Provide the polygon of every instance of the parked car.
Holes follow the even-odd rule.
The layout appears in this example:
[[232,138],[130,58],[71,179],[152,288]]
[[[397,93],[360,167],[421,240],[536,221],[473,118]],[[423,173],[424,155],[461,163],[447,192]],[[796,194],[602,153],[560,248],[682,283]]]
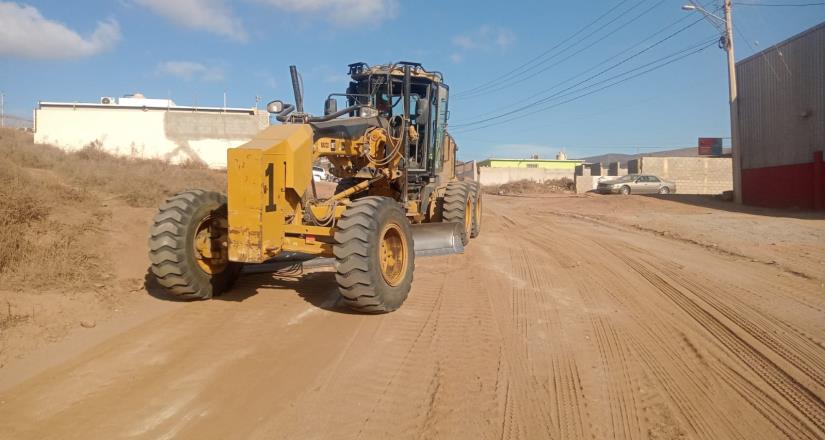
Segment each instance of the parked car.
[[676,192],[676,186],[674,182],[667,181],[656,176],[650,175],[646,175],[630,174],[616,179],[599,182],[596,191],[603,194],[621,194],[625,195],[632,194],[670,194]]
[[312,171],[313,176],[314,180],[319,181],[324,181],[328,180],[328,176],[326,171],[321,167],[317,166],[313,166]]

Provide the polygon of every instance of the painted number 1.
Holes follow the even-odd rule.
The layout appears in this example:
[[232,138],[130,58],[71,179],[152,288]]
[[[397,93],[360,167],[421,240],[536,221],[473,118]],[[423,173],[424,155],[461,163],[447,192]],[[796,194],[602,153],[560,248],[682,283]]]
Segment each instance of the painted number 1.
[[274,167],[273,163],[269,163],[266,169],[265,174],[268,180],[268,186],[266,190],[268,197],[268,203],[265,208],[266,212],[272,212],[276,211],[276,206],[274,202]]

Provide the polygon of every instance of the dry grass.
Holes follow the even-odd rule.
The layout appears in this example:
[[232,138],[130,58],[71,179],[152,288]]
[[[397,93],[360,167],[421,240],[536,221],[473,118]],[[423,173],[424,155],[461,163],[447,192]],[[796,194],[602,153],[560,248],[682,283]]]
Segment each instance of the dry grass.
[[111,214],[104,201],[119,198],[132,207],[155,207],[167,196],[186,189],[194,188],[225,190],[225,173],[206,169],[196,164],[177,166],[158,160],[139,160],[115,157],[92,145],[71,154],[51,146],[33,144],[31,134],[8,129],[0,131],[0,217],[0,285],[4,289],[77,287],[105,280],[108,276],[108,266],[100,246],[104,223]]
[[162,160],[133,159],[113,156],[105,152],[97,145],[92,144],[75,153],[67,153],[53,146],[33,144],[31,134],[11,130],[2,130],[0,134],[0,153],[11,162],[23,168],[29,168],[51,170],[72,185],[85,190],[122,198],[131,206],[140,207],[155,207],[159,200],[182,190],[196,188],[210,190],[225,191],[225,173],[207,169],[203,164],[193,162],[180,165],[174,165]]
[[567,193],[575,191],[575,185],[573,179],[564,178],[555,180],[549,180],[542,182],[536,182],[529,180],[522,180],[499,185],[486,186],[483,188],[486,193],[503,195],[510,194],[536,194],[559,193]]

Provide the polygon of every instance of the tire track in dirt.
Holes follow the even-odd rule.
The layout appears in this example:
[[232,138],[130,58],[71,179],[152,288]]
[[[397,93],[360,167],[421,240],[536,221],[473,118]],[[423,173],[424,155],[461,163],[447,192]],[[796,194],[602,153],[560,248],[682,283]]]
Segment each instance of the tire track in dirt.
[[[579,243],[579,246],[563,246],[560,248],[567,249],[573,249],[580,248],[581,243]],[[707,437],[712,438],[711,433],[714,431],[709,431],[705,429],[701,429],[700,432],[704,431]],[[684,414],[687,413],[688,415],[691,411],[687,408],[682,407],[680,412]],[[659,376],[663,379],[662,381],[666,383],[668,382],[666,376],[660,374]],[[692,422],[690,417],[687,417],[691,425],[698,429],[699,427]],[[654,366],[652,363],[648,362],[650,367],[653,368]],[[675,394],[676,390],[671,390],[670,393]],[[617,257],[621,255],[616,253]],[[622,257],[625,257],[625,255],[621,254]],[[804,432],[800,432],[800,434],[804,434]],[[663,343],[667,343],[664,340]],[[680,399],[676,399],[677,402]],[[793,430],[789,432],[794,432]],[[785,431],[786,433],[789,431]]]
[[336,295],[329,273],[275,281],[267,276],[247,277],[225,301],[194,303],[117,336],[1,396],[0,437],[17,438],[234,438],[552,439],[825,438],[819,422],[825,352],[817,347],[825,333],[816,308],[824,304],[809,280],[783,275],[779,271],[651,234],[613,229],[573,218],[542,214],[553,201],[489,198],[483,234],[462,255],[419,260],[413,290],[402,310],[382,316],[349,315],[328,300]]
[[[687,426],[696,433],[709,430],[702,427],[700,411],[689,403],[688,395],[656,361],[647,360],[647,371],[662,385],[654,387],[660,391],[639,393],[648,381],[645,374],[626,375],[613,373],[629,370],[638,371],[638,368],[631,368],[626,359],[618,359],[612,355],[608,345],[603,343],[605,335],[622,334],[614,339],[616,349],[629,354],[630,358],[638,360],[646,349],[629,336],[638,331],[638,323],[649,317],[637,312],[643,306],[627,299],[633,298],[628,292],[616,293],[621,287],[622,274],[610,271],[609,266],[593,252],[575,252],[581,250],[593,250],[597,243],[568,232],[564,225],[536,222],[537,229],[548,233],[536,235],[553,238],[540,240],[543,252],[556,259],[558,265],[567,269],[570,282],[578,286],[580,294],[590,310],[608,309],[604,313],[611,318],[592,318],[593,333],[598,346],[598,354],[605,367],[607,399],[610,403],[609,414],[613,430],[602,438],[621,438],[627,426],[628,438],[639,438],[634,432],[655,432],[660,435],[679,437],[684,433],[670,412],[670,408],[678,409]],[[625,331],[618,332],[615,311],[637,315]],[[639,400],[612,402],[617,396],[635,396],[641,394]],[[638,426],[640,418],[645,418],[644,426]],[[696,370],[687,370],[684,375],[689,376]],[[679,354],[672,354],[666,359],[672,359]]]
[[819,386],[819,395],[825,388],[825,352],[819,344],[811,337],[790,324],[774,317],[733,297],[726,298],[732,305],[727,304],[717,298],[718,293],[710,290],[703,286],[671,269],[663,269],[662,272],[692,293],[755,339],[774,352],[787,362],[790,367],[798,369]]
[[[579,371],[570,349],[562,342],[558,309],[551,294],[554,290],[543,266],[541,271],[536,266],[547,261],[535,261],[532,251],[535,245],[521,239],[515,240],[496,230],[496,242],[507,243],[488,252],[487,256],[490,261],[496,261],[495,266],[506,282],[504,289],[509,295],[492,297],[493,309],[506,313],[508,320],[496,319],[504,340],[509,374],[509,379],[505,401],[506,412],[503,422],[503,438],[534,438],[538,436],[554,438],[589,438],[589,431]],[[515,227],[521,228],[523,223],[515,223]],[[552,396],[549,401],[541,395]]]
[[690,298],[659,275],[641,264],[630,266],[669,298],[678,306],[687,313],[744,363],[755,373],[773,388],[804,416],[804,421],[813,425],[821,435],[825,435],[825,402],[818,396],[794,378],[707,311],[694,302]]
[[[821,406],[821,399],[788,375],[785,371],[775,365],[760,352],[742,340],[731,330],[698,305],[688,301],[680,291],[662,279],[654,269],[648,269],[643,262],[643,258],[634,259],[618,248],[602,243],[602,247],[615,256],[622,258],[626,265],[649,282],[674,302],[680,300],[677,304],[698,324],[721,344],[722,349],[731,356],[738,358],[742,363],[740,367],[752,369],[771,386],[783,390],[782,394],[793,407],[801,407],[801,417],[788,413],[788,409],[774,398],[770,398],[773,405],[766,408],[753,405],[748,399],[744,401],[756,411],[763,414],[773,414],[776,418],[766,420],[790,438],[817,438],[822,435],[821,429],[817,424],[821,418],[821,412],[825,407]],[[753,396],[762,393],[752,381],[744,379],[736,367],[728,365],[727,359],[719,358],[724,362],[725,370],[714,368],[715,373],[730,379],[731,383],[725,382],[725,386],[736,388],[741,395]],[[716,367],[716,363],[708,363],[709,368]],[[810,419],[808,426],[804,426],[806,417]],[[711,433],[706,431],[707,438],[712,438]],[[651,333],[650,338],[656,338],[655,334]],[[748,390],[745,395],[742,390]]]
[[373,438],[386,436],[388,427],[410,435],[421,430],[426,409],[423,404],[434,389],[436,372],[431,349],[437,330],[436,314],[443,297],[441,287],[445,275],[439,274],[429,280],[418,281],[403,309],[393,314],[363,317],[368,322],[354,340],[336,368],[327,371],[326,386],[304,396],[293,403],[289,411],[275,418],[256,432],[256,438],[270,438],[274,435],[290,438],[306,438],[335,436],[339,438]]

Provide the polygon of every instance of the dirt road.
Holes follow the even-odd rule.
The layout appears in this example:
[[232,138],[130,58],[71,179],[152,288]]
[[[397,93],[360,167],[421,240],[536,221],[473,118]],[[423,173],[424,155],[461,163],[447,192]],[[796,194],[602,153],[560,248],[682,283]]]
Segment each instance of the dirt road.
[[6,389],[0,389],[0,438],[194,438],[310,439],[314,438],[575,439],[674,438],[825,439],[825,290],[819,278],[694,242],[577,214],[558,206],[575,206],[576,200],[487,197],[483,234],[462,255],[419,260],[412,294],[400,312],[379,316],[356,316],[339,307],[331,273],[305,274],[301,280],[260,275],[244,277],[233,292],[219,300],[184,304],[163,303],[152,319],[122,326],[96,343],[16,385],[6,369]]

